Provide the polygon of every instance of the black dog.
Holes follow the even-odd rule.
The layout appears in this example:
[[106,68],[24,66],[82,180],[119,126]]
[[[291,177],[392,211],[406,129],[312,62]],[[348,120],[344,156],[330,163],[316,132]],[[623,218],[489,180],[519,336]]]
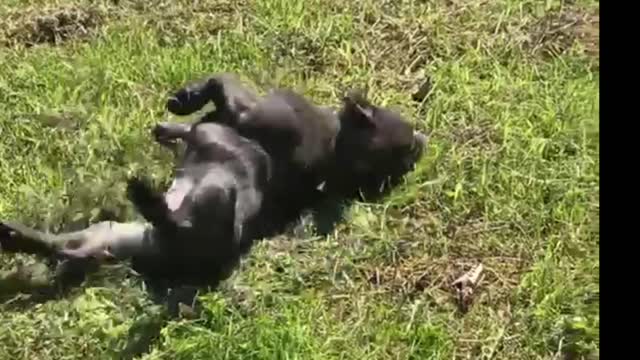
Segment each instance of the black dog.
[[[322,198],[315,189],[325,181],[325,192],[333,196],[345,198],[374,198],[397,183],[413,167],[422,154],[426,143],[426,136],[414,130],[398,113],[373,105],[358,92],[351,92],[343,100],[342,108],[338,111],[325,107],[316,106],[289,89],[275,89],[263,97],[259,97],[232,74],[221,73],[193,82],[177,90],[167,103],[168,110],[177,115],[187,115],[199,110],[209,101],[214,102],[215,110],[204,116],[200,121],[223,122],[237,129],[241,135],[258,141],[272,157],[278,181],[273,192],[278,200],[269,203],[278,204],[280,212],[285,211],[289,215],[298,214],[302,208],[312,206]],[[281,208],[286,204],[288,209]]]
[[[348,94],[339,112],[312,104],[303,97],[289,90],[275,90],[264,97],[259,97],[230,74],[220,74],[180,89],[168,103],[169,111],[179,115],[193,113],[212,100],[217,109],[192,125],[169,123],[160,124],[153,130],[159,143],[169,144],[176,138],[187,142],[187,152],[173,186],[164,197],[141,181],[131,180],[128,188],[131,201],[153,227],[137,223],[100,223],[80,232],[56,235],[49,235],[15,224],[4,223],[5,230],[13,232],[12,238],[23,242],[0,241],[5,249],[54,249],[68,256],[80,257],[108,255],[133,258],[134,269],[167,286],[191,284],[196,285],[213,284],[228,274],[242,253],[246,252],[254,239],[267,235],[297,216],[303,208],[313,206],[324,195],[316,189],[324,180],[325,191],[334,196],[349,196],[378,194],[388,180],[396,181],[409,171],[422,153],[426,137],[414,131],[398,114],[373,105],[356,93]],[[211,124],[207,122],[223,123],[236,129],[237,133],[224,126]]]

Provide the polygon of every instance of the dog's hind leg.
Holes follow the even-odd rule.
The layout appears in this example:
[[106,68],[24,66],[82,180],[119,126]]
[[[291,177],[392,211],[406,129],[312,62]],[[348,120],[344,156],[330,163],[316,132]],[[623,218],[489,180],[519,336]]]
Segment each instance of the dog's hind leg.
[[100,259],[109,258],[125,259],[137,254],[156,251],[156,244],[151,234],[151,229],[148,224],[136,222],[123,223],[108,221],[97,223],[83,230],[72,232],[56,234],[48,233],[31,228],[19,223],[5,221],[0,223],[0,248],[2,252],[17,253],[24,253],[43,256],[59,255],[64,257],[77,258],[87,258],[91,257]]

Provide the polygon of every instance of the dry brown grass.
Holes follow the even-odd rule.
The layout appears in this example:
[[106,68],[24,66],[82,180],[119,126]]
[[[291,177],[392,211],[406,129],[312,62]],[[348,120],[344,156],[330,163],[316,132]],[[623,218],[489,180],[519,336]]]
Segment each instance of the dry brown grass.
[[96,33],[105,20],[105,13],[96,7],[82,7],[64,6],[62,7],[28,8],[6,14],[0,21],[0,45],[11,47],[21,45],[28,47],[40,44],[58,45],[67,41],[77,39],[86,39]]

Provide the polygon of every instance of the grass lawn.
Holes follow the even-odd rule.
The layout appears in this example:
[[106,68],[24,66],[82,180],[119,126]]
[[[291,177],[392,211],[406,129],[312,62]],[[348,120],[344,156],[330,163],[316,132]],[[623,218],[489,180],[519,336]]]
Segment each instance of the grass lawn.
[[[0,219],[15,219],[53,231],[94,223],[103,207],[122,220],[136,216],[124,198],[124,177],[141,170],[161,181],[169,175],[171,156],[151,141],[150,126],[167,117],[164,109],[167,93],[186,81],[211,72],[234,71],[261,89],[276,85],[291,86],[320,103],[335,104],[349,87],[366,87],[375,102],[396,107],[431,137],[428,152],[414,173],[382,203],[356,203],[347,210],[347,218],[328,236],[320,236],[307,227],[259,244],[237,272],[217,292],[202,295],[204,310],[198,317],[162,322],[160,310],[150,304],[138,280],[121,267],[104,269],[66,297],[39,303],[7,293],[0,301],[0,359],[110,359],[138,355],[143,359],[595,359],[599,354],[599,2],[591,0],[561,1],[511,0],[199,0],[1,0],[0,13]],[[449,283],[481,261],[485,274],[468,313],[459,312]],[[37,259],[5,255],[0,258],[0,270],[9,271]],[[421,88],[423,93],[416,102],[411,95]]]

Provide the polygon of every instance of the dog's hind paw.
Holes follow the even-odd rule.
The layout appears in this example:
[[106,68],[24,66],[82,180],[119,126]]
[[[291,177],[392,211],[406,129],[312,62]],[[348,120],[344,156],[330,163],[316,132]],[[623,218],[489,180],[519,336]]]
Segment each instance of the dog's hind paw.
[[159,192],[152,188],[149,182],[140,178],[130,178],[127,183],[127,197],[141,214],[145,218],[149,221],[153,222],[165,217],[167,207],[163,195]]
[[157,193],[152,187],[150,183],[145,179],[135,177],[128,179],[127,184],[127,195],[128,199],[138,206],[143,206],[153,204],[155,205],[161,197]]
[[1,251],[11,245],[8,243],[15,239],[14,238],[16,234],[16,231],[11,227],[3,222],[0,222],[0,251]]
[[37,231],[20,224],[6,221],[0,221],[0,252],[15,253],[24,253],[31,254],[50,255],[52,252],[51,248],[40,237]]

